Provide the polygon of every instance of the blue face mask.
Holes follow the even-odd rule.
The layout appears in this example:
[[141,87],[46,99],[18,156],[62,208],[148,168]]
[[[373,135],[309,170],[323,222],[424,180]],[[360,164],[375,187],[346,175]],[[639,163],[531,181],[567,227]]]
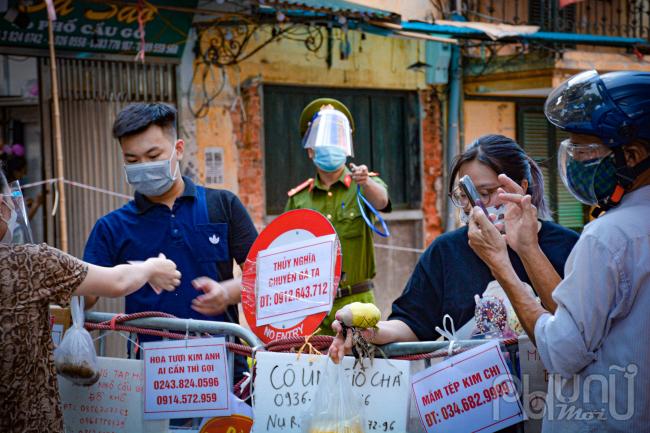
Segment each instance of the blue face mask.
[[595,205],[599,201],[607,198],[614,190],[617,184],[616,169],[613,154],[601,160],[579,161],[569,160],[567,166],[567,180],[569,189],[576,197],[576,198],[584,203]]
[[343,165],[345,164],[347,156],[345,151],[341,148],[336,146],[320,146],[315,148],[315,155],[313,161],[318,168],[326,172],[333,172],[339,169]]
[[178,161],[174,173],[171,172],[171,161],[175,152],[174,147],[172,154],[168,160],[134,164],[125,164],[124,166],[127,182],[138,192],[146,196],[156,197],[161,195],[170,190],[177,177],[179,169]]

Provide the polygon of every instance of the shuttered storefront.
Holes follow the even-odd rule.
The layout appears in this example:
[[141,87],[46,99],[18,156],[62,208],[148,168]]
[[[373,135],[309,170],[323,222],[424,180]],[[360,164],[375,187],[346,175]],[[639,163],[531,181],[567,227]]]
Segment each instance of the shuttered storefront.
[[[72,181],[123,194],[130,195],[131,191],[124,179],[120,149],[110,132],[117,112],[128,103],[142,101],[162,101],[176,104],[175,66],[171,64],[140,64],[133,62],[101,61],[58,58],[57,63],[65,178]],[[106,194],[66,185],[68,224],[69,252],[81,257],[88,234],[98,218],[124,204],[126,200]],[[55,178],[54,137],[51,122],[51,112],[49,59],[42,58],[39,65],[43,92],[42,109],[44,150],[43,161],[47,178]],[[50,221],[48,225],[48,242],[57,243],[57,225]]]
[[[131,195],[131,189],[125,181],[123,170],[123,161],[118,143],[112,137],[111,129],[116,115],[126,104],[133,102],[160,101],[176,105],[176,65],[169,63],[151,64],[149,58],[147,64],[129,62],[59,58],[56,65],[58,70],[61,125],[65,178],[71,181],[122,194]],[[98,218],[126,203],[126,199],[66,184],[66,200],[69,253],[81,258],[88,235]],[[44,178],[56,178],[55,146],[53,137],[49,58],[41,58],[39,62],[39,73],[41,78],[43,147]],[[102,299],[95,308],[100,311],[119,312],[124,310],[124,299]],[[107,345],[107,354],[124,356],[125,346],[124,341],[112,335]],[[58,222],[50,217],[46,222],[47,242],[58,246]],[[48,194],[47,210],[52,209],[55,194]]]

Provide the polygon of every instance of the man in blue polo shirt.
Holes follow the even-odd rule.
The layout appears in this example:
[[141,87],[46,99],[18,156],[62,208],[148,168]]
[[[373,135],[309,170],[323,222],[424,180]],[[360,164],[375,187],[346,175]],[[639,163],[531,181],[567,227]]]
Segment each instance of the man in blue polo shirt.
[[[184,141],[176,136],[176,109],[163,103],[139,103],[129,105],[119,113],[113,127],[113,134],[120,143],[125,163],[124,168],[128,183],[135,188],[134,200],[98,220],[86,244],[83,260],[97,265],[110,266],[146,259],[162,253],[176,263],[182,275],[181,283],[176,292],[164,292],[158,295],[155,288],[146,285],[136,292],[126,297],[126,314],[147,311],[161,311],[183,318],[234,322],[238,323],[237,303],[241,300],[240,284],[233,280],[233,259],[242,264],[258,234],[246,210],[238,198],[230,191],[205,188],[180,175],[180,162],[183,156]],[[156,340],[154,336],[139,335],[140,342]],[[90,299],[91,305],[97,300]]]

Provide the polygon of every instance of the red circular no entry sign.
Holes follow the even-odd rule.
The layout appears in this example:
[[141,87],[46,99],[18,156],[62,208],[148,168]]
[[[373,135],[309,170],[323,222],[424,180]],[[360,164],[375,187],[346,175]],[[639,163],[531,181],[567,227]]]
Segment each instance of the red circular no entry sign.
[[[246,319],[253,332],[265,343],[283,338],[309,335],[316,331],[329,311],[322,311],[324,298],[331,304],[339,284],[341,268],[341,253],[336,231],[327,218],[313,210],[301,209],[287,212],[277,217],[262,232],[252,246],[243,268],[242,281],[242,305]],[[310,313],[310,309],[321,308],[320,312]],[[258,275],[265,275],[259,282]]]

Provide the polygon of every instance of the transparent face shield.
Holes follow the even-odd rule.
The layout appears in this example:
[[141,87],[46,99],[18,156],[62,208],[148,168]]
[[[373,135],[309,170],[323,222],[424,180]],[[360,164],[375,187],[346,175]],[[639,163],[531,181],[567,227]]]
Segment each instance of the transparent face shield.
[[317,113],[312,120],[308,129],[303,139],[303,148],[315,150],[320,147],[335,147],[341,149],[347,157],[353,157],[352,132],[348,118],[342,113],[337,110],[329,108],[324,108]]
[[606,199],[612,192],[617,182],[613,151],[601,143],[581,144],[575,144],[569,139],[565,139],[560,145],[558,152],[558,167],[561,178],[565,186],[573,196],[581,202],[590,206],[598,205],[599,201]]
[[25,203],[18,181],[7,184],[1,181],[0,190],[0,242],[10,244],[22,244],[33,243],[33,239],[29,223],[28,214],[26,210]]

